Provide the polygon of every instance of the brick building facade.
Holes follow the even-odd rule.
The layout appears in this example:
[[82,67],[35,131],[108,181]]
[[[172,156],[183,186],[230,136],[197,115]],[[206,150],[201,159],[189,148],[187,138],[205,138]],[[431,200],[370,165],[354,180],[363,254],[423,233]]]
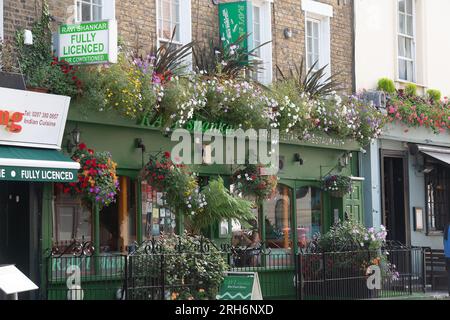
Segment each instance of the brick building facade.
[[[306,52],[305,44],[306,40],[305,31],[306,27],[305,20],[306,16],[305,3],[314,6],[317,2],[330,5],[332,9],[332,15],[329,20],[329,25],[331,73],[338,73],[338,79],[345,91],[352,92],[353,85],[353,1],[331,0],[312,1],[308,0],[256,0],[261,2],[268,1],[271,8],[272,32],[272,56],[273,80],[280,77],[277,66],[287,75],[289,69],[300,63]],[[115,0],[115,14],[119,28],[119,39],[127,46],[147,53],[157,43],[157,0]],[[218,8],[211,0],[191,0],[192,40],[206,44],[212,39],[217,41],[219,37]],[[16,30],[30,26],[40,11],[42,0],[4,0],[4,34],[6,40],[11,40]],[[54,28],[59,23],[70,22],[73,17],[73,0],[48,0],[51,13],[55,17]],[[288,29],[291,33],[291,37],[285,37]],[[232,0],[223,0],[220,2],[232,2]]]

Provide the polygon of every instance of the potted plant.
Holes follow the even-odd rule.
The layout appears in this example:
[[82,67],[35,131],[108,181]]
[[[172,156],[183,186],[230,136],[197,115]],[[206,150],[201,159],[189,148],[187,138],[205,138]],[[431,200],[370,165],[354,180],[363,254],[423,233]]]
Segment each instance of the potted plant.
[[329,175],[324,177],[322,183],[322,187],[324,191],[330,192],[333,197],[339,198],[343,197],[347,194],[351,193],[353,189],[352,186],[352,180],[350,177],[341,175]]

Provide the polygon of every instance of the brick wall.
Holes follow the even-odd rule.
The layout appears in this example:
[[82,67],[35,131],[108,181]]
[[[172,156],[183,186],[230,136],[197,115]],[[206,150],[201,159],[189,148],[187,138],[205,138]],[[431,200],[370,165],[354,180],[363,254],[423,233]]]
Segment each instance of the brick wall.
[[[296,64],[299,65],[305,50],[305,22],[300,0],[275,0],[272,6],[273,50],[274,79],[281,77],[276,70],[277,65],[285,73]],[[116,0],[116,15],[118,22],[121,43],[126,46],[147,53],[156,43],[156,0]],[[334,7],[334,16],[331,20],[331,67],[333,73],[340,73],[338,79],[347,92],[351,92],[352,86],[353,51],[352,30],[352,0],[345,5],[342,0],[320,0]],[[218,40],[218,31],[217,6],[213,5],[211,0],[192,0],[192,30],[193,40],[207,45],[211,39]],[[20,28],[29,27],[40,11],[41,0],[4,0],[4,11],[5,35],[6,39],[12,39],[14,32]],[[49,0],[49,4],[52,15],[56,17],[58,22],[65,22],[72,13],[66,9],[73,4],[73,0]],[[284,29],[290,27],[293,32],[293,37],[285,40]],[[230,2],[233,0],[224,0],[221,2]],[[53,25],[56,29],[57,22]]]

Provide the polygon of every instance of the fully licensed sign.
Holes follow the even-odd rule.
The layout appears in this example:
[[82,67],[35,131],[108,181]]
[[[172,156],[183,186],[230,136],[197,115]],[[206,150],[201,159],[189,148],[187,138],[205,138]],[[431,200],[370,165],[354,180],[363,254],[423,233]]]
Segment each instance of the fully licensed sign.
[[4,88],[0,88],[0,145],[28,147],[52,149],[60,149],[64,133],[70,101],[69,97],[18,90]]
[[64,60],[71,64],[79,64],[117,63],[117,22],[113,20],[104,21],[84,23],[73,25],[62,25],[59,29],[59,59]]
[[78,170],[62,169],[31,168],[15,167],[0,167],[0,181],[15,181],[38,182],[76,182],[78,178]]

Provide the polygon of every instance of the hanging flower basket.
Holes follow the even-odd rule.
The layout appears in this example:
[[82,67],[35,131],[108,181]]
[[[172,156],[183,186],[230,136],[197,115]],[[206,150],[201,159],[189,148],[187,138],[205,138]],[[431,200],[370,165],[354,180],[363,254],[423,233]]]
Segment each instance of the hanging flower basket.
[[352,192],[353,188],[352,184],[352,180],[350,177],[341,175],[328,175],[323,179],[322,184],[322,189],[325,191],[330,192],[331,196],[337,198],[341,198],[348,194]]
[[277,176],[273,175],[265,175],[263,171],[264,166],[260,165],[247,165],[242,168],[237,170],[233,175],[233,180],[235,184],[235,189],[237,193],[241,193],[245,196],[254,196],[258,202],[271,198],[275,192],[278,182]]
[[177,165],[172,162],[170,152],[165,152],[164,154],[152,155],[149,161],[144,167],[141,173],[141,177],[154,189],[164,194],[164,198],[168,206],[175,210],[176,213],[182,213],[186,215],[192,215],[200,210],[203,206],[204,200],[199,192],[199,187],[195,175],[188,171],[185,165]]
[[56,186],[66,194],[70,194],[74,196],[81,195],[86,206],[90,206],[95,203],[100,207],[106,207],[115,202],[117,193],[119,189],[119,183],[116,171],[117,164],[113,162],[110,152],[96,152],[92,149],[88,149],[86,145],[82,142],[78,147],[72,157],[73,160],[80,163],[81,168],[78,174],[78,182],[72,183],[59,184]]

